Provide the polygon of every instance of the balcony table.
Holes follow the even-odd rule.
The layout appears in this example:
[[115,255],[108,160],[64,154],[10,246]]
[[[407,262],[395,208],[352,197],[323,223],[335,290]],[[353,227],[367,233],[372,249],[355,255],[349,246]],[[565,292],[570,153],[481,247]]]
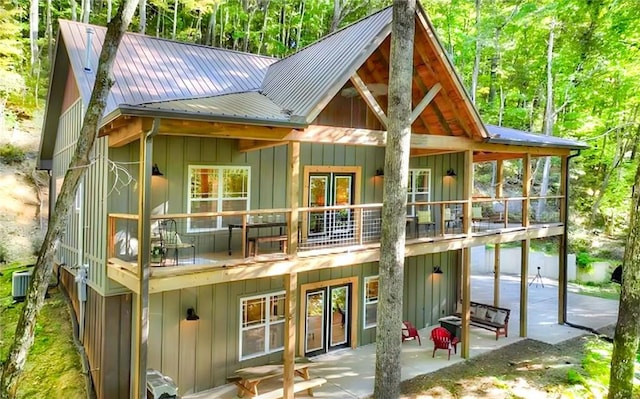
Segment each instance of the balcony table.
[[[275,222],[266,222],[250,223],[246,223],[246,233],[245,237],[243,237],[245,245],[245,257],[248,257],[248,241],[251,229],[273,228],[278,227],[280,228],[280,235],[284,234],[283,233],[283,228],[287,227],[287,223],[284,221],[279,221]],[[228,254],[231,255],[232,253],[231,245],[232,235],[232,229],[237,228],[242,229],[243,225],[242,223],[237,224],[231,223],[228,226],[229,231],[228,238]]]

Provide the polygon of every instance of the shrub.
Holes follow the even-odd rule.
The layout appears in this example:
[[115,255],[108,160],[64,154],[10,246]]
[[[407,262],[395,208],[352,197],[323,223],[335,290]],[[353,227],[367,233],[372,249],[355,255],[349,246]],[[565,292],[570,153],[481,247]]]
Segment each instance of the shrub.
[[578,267],[584,270],[588,270],[590,265],[595,260],[586,252],[579,252],[576,256],[576,262]]
[[11,164],[20,163],[24,161],[26,156],[24,151],[20,148],[12,144],[5,144],[0,147],[0,156],[5,164]]

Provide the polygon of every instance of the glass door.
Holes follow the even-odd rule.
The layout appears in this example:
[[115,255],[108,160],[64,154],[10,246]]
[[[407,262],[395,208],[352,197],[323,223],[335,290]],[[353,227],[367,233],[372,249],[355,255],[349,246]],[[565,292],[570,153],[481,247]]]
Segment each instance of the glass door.
[[336,349],[350,346],[350,285],[341,285],[343,286],[323,287],[306,293],[305,316],[305,356],[315,356]]
[[[348,206],[353,205],[353,174],[322,173],[324,174],[313,174],[309,176],[309,207]],[[310,239],[325,239],[338,240],[342,238],[346,238],[353,237],[354,225],[353,213],[351,209],[345,208],[346,209],[334,210],[312,211],[309,213],[308,230],[307,234]]]

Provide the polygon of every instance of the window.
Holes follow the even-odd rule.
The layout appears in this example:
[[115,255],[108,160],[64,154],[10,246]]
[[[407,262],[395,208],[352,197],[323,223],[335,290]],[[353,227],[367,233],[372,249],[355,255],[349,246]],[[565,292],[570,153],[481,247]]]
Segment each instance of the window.
[[[239,166],[211,166],[189,165],[188,172],[188,213],[196,213],[249,210],[249,192],[250,168]],[[230,223],[239,222],[240,216],[228,217],[220,217],[214,218],[189,218],[187,224],[187,232],[194,232],[208,231],[225,228]]]
[[371,276],[369,277],[365,277],[364,304],[364,328],[371,328],[377,326],[377,314],[378,292],[378,276]]
[[[431,173],[430,169],[410,169],[409,172],[408,193],[407,200],[409,204],[417,202],[430,202],[430,181]],[[409,205],[407,211],[407,216],[415,216],[416,206],[414,205]]]
[[252,358],[282,350],[284,346],[285,291],[266,295],[241,299],[240,330],[240,360],[244,360]]

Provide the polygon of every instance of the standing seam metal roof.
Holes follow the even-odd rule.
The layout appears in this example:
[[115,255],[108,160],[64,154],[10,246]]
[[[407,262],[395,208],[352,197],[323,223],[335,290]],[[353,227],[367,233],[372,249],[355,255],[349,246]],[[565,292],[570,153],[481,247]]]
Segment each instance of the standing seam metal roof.
[[323,99],[333,95],[332,91],[336,92],[340,89],[336,86],[347,72],[350,77],[364,61],[377,47],[380,41],[390,33],[392,14],[392,8],[388,7],[330,35],[290,56],[271,65],[262,84],[262,92],[285,109],[291,111],[293,115],[306,117],[308,123],[315,115],[308,115],[319,102]]
[[[122,104],[136,104],[159,100],[212,96],[234,92],[256,90],[260,87],[269,66],[278,60],[274,58],[173,41],[132,33],[126,33],[119,48],[113,70],[115,82],[107,102],[106,115]],[[61,36],[66,46],[84,104],[88,103],[93,86],[99,55],[107,28],[88,25],[76,22],[61,20],[60,25]],[[91,28],[94,33],[91,41],[90,72],[84,72],[84,66],[87,38],[86,28]]]

